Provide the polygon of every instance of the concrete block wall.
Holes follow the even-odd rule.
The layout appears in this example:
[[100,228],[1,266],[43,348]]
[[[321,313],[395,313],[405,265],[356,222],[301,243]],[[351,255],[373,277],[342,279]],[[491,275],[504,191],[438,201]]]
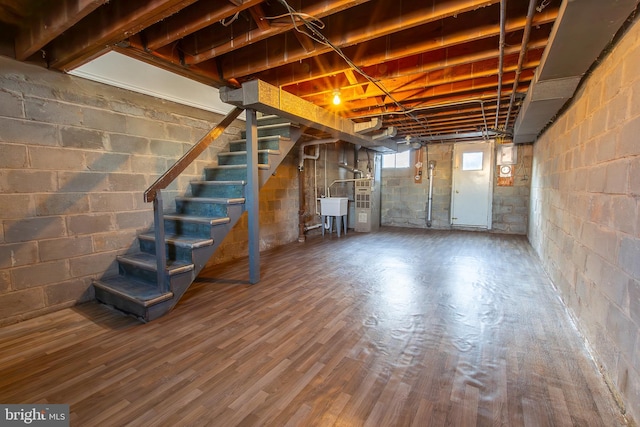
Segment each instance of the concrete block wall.
[[[117,273],[116,255],[137,250],[137,234],[152,225],[152,205],[143,202],[143,193],[150,184],[221,119],[220,115],[16,62],[0,56],[0,224],[0,325],[32,317],[92,299],[91,279]],[[245,122],[237,121],[163,193],[167,210],[172,209],[175,196],[186,191],[189,181],[201,178],[203,166],[215,164],[217,152],[225,149],[229,140],[238,138]],[[297,208],[288,196],[286,203],[263,201],[271,209],[274,220],[293,215]],[[269,224],[262,247],[290,241],[290,234],[274,232]],[[279,197],[290,182],[279,177],[272,192],[267,191],[268,197]],[[228,258],[240,256],[236,245],[232,250],[221,250]]]
[[529,239],[566,305],[577,320],[577,325],[589,342],[599,366],[630,416],[640,422],[640,74],[640,21],[636,22],[586,80],[569,107],[541,137],[534,145],[534,153],[530,208]]
[[[417,228],[427,228],[426,224],[429,181],[426,165],[423,169],[423,175],[422,182],[417,185],[414,181],[414,167],[416,152],[414,149],[411,153],[411,167],[396,169],[387,168],[382,170],[381,225]],[[453,148],[453,144],[438,144],[428,146],[428,155],[422,154],[425,165],[431,160],[437,161],[434,175],[432,206],[432,228],[439,229],[450,229],[451,188]]]
[[530,194],[531,170],[533,146],[530,144],[518,144],[516,147],[518,151],[518,163],[512,166],[513,174],[513,186],[497,186],[499,174],[499,167],[495,168],[494,182],[492,204],[492,231],[511,234],[526,234],[528,226],[529,198]]
[[[297,151],[294,147],[288,154],[271,177],[260,190],[259,196],[260,236],[260,251],[297,241],[298,237],[298,213],[299,203]],[[207,268],[215,268],[216,264],[247,256],[248,252],[248,230],[247,213],[245,212],[232,230],[225,238],[222,245],[215,253],[207,265]]]

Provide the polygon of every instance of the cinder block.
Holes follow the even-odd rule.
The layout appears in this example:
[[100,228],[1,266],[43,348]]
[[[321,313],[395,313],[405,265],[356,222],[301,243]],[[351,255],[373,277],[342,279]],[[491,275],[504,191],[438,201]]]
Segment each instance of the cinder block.
[[40,260],[45,262],[48,261],[67,259],[88,254],[92,252],[92,239],[88,236],[83,236],[81,237],[68,237],[56,239],[42,240],[38,242]]
[[77,235],[97,233],[109,231],[113,230],[112,217],[110,214],[88,214],[86,215],[79,215],[67,216],[66,219],[68,225],[69,235]]
[[139,245],[137,239],[138,233],[135,229],[134,231],[130,230],[105,233],[95,234],[92,236],[93,246],[96,252],[116,251],[120,252],[124,251],[129,252],[135,251],[139,249]]
[[173,141],[159,140],[151,140],[150,147],[151,151],[154,155],[159,156],[177,158],[181,157],[184,152],[183,145],[182,143],[174,142]]
[[56,261],[36,264],[12,269],[11,272],[13,287],[18,290],[22,289],[31,288],[47,284],[59,282],[69,279],[69,269],[66,260]]
[[140,154],[150,154],[150,141],[146,138],[128,135],[111,133],[109,135],[109,139],[112,151],[121,153]]
[[8,270],[0,270],[0,294],[7,293],[11,288],[10,271]]
[[599,193],[604,192],[606,179],[606,172],[607,170],[605,166],[595,166],[590,168],[588,172],[587,183],[587,191],[592,192],[597,192]]
[[[19,118],[24,118],[23,100],[21,96],[17,93],[9,92],[5,90],[0,90],[0,116]],[[1,87],[5,86],[0,84],[0,88]]]
[[75,127],[63,127],[60,131],[62,145],[66,147],[87,149],[100,150],[105,149],[106,136],[103,132],[99,131]]
[[15,267],[31,264],[38,262],[38,246],[36,242],[23,242],[25,243],[4,244],[0,244],[0,269]]
[[34,120],[40,122],[62,125],[81,126],[83,117],[82,110],[78,105],[57,102],[51,99],[33,98],[27,97],[24,102],[25,114],[30,120]]
[[86,192],[109,191],[109,182],[108,180],[109,174],[100,172],[62,172],[58,172],[58,184],[60,191],[67,192]]
[[85,162],[83,152],[79,150],[70,150],[61,148],[45,147],[29,147],[29,155],[31,164],[31,168],[42,170],[72,170],[81,171],[85,169]]
[[628,192],[629,168],[629,161],[626,159],[620,159],[607,163],[606,170],[605,193],[624,194]]
[[141,192],[145,191],[148,185],[147,180],[147,176],[140,173],[135,174],[123,173],[114,173],[109,176],[110,190],[113,191],[134,191]]
[[109,105],[112,110],[116,112],[122,113],[126,115],[143,117],[145,115],[145,111],[142,107],[138,106],[127,100],[121,101],[117,99],[110,101]]
[[588,251],[586,260],[584,273],[586,278],[587,278],[592,282],[597,284],[601,282],[602,272],[603,259],[598,255]]
[[140,211],[124,212],[116,214],[116,224],[120,230],[131,228],[139,229],[149,227],[153,222],[153,212],[152,207],[150,210]]
[[0,151],[3,155],[0,155],[0,168],[4,169],[5,168],[11,169],[16,168],[28,168],[27,147],[23,145],[8,144],[6,143],[0,143]]
[[[640,280],[629,279],[628,283],[629,303],[629,310],[631,319],[637,324],[640,325]],[[640,351],[635,353],[640,356]],[[0,278],[0,287],[2,282],[1,277]],[[640,350],[640,341],[638,344],[639,346],[638,350]]]
[[74,258],[69,260],[70,273],[72,277],[80,277],[92,275],[108,275],[117,274],[118,270],[115,252],[105,252]]
[[636,331],[638,329],[625,314],[621,308],[614,304],[609,304],[609,310],[606,319],[606,328],[610,338],[613,342],[615,348],[619,350],[623,354],[631,355],[634,349],[636,336],[632,331]]
[[19,315],[43,308],[44,306],[44,294],[42,288],[33,288],[20,291],[0,294],[0,319],[5,319],[10,317]]
[[86,193],[49,193],[45,194],[39,194],[35,195],[36,211],[36,215],[39,216],[62,215],[76,213],[80,213],[89,211],[89,200]]
[[162,139],[166,138],[166,131],[163,122],[138,117],[126,116],[126,133],[130,135],[141,136],[156,139]]
[[56,172],[52,171],[42,171],[20,170],[0,170],[0,193],[26,193],[49,192],[57,191]]
[[44,289],[45,302],[49,306],[51,306],[68,302],[79,303],[88,301],[93,299],[94,297],[93,287],[91,285],[91,280],[87,278],[83,278],[45,286]]
[[[132,170],[132,164],[131,166],[130,156],[126,154],[101,152],[84,152],[86,167],[87,170],[101,172],[126,172]],[[133,170],[139,170],[144,171],[144,169],[134,169]]]
[[[132,171],[137,171],[141,173],[155,175],[159,175],[165,172],[168,168],[167,160],[166,158],[151,156],[134,155],[130,156],[131,168]],[[202,167],[197,170],[201,171],[205,168]]]
[[0,219],[17,219],[35,216],[35,205],[32,196],[20,194],[0,194]]
[[618,262],[619,266],[636,280],[640,280],[640,262],[637,261],[640,260],[640,238],[630,237],[622,237],[620,244],[618,258]]
[[56,238],[66,236],[66,227],[63,217],[51,217],[29,218],[19,220],[4,220],[5,241],[8,243],[21,242],[51,238]]
[[171,124],[166,124],[167,135],[168,139],[173,140],[185,142],[191,142],[191,128],[183,126]]
[[629,121],[623,126],[618,139],[618,148],[617,152],[620,157],[630,155],[636,155],[640,154],[640,116],[638,116]]
[[634,197],[628,196],[616,196],[612,198],[612,203],[611,205],[613,228],[628,234],[635,235],[636,231],[636,223],[638,218],[637,203]]
[[630,176],[629,185],[629,195],[640,195],[640,156],[636,156],[630,160],[629,171],[629,178]]
[[111,193],[93,193],[89,195],[91,210],[93,212],[108,212],[127,211],[133,209],[133,193],[109,192]]
[[126,125],[126,115],[115,113],[111,111],[103,109],[97,109],[85,108],[83,112],[84,116],[83,125],[88,128],[113,132],[124,132]]

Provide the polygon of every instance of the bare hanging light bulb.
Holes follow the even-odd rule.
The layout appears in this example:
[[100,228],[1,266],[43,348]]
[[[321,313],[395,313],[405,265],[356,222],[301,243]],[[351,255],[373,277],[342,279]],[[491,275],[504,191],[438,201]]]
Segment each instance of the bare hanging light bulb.
[[340,91],[339,90],[335,90],[333,93],[333,97],[332,101],[334,105],[340,105],[341,101],[340,95]]

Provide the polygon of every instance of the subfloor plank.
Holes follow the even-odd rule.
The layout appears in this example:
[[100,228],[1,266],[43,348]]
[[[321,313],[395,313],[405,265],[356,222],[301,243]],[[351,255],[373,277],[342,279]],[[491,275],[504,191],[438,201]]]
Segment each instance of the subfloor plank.
[[568,425],[623,426],[625,421],[525,237],[474,232],[384,228],[378,232],[319,236],[261,253],[261,283],[248,285],[248,261],[244,259],[206,269],[171,313],[147,325],[91,302],[0,329],[0,403],[70,403],[72,425],[93,426],[127,425],[182,426],[212,425],[375,426],[505,425],[516,426]]

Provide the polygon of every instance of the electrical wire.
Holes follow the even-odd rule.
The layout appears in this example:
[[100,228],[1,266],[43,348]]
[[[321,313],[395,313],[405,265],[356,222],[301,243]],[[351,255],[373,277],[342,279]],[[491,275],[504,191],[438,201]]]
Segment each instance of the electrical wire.
[[[384,85],[378,80],[370,76],[360,67],[356,64],[336,46],[318,30],[317,26],[303,16],[289,5],[286,0],[279,0],[279,2],[285,6],[296,30],[306,35],[315,41],[330,48],[336,53],[354,70],[364,77],[368,81],[377,87],[381,91],[408,117],[412,119],[429,133],[430,136],[433,136],[427,119],[424,117],[424,123],[416,116],[396,99]],[[298,17],[313,34],[311,35],[305,31],[301,31],[298,27],[295,17]],[[318,20],[316,17],[314,20]]]
[[234,16],[228,19],[230,20],[226,21],[224,20],[226,19],[222,19],[219,21],[222,26],[227,27],[230,25],[236,20],[238,19],[240,12],[238,12],[240,11],[236,12]]

